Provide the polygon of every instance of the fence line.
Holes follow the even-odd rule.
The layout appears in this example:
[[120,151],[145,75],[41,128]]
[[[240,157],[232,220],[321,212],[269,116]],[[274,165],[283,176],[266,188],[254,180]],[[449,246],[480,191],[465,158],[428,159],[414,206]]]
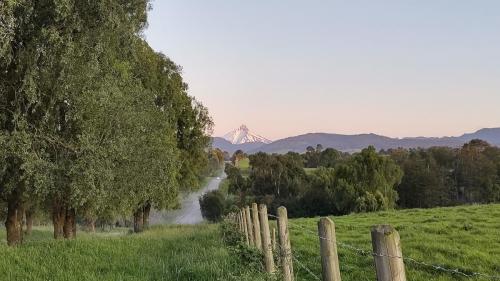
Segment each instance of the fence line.
[[[411,262],[411,263],[426,267],[431,268],[435,270],[463,276],[468,278],[479,277],[477,276],[496,280],[500,280],[500,275],[490,275],[482,273],[477,272],[473,272],[469,274],[463,272],[458,269],[453,269],[447,268],[441,265],[435,264],[430,264],[425,262],[419,261],[413,258],[409,257],[404,257],[405,261]],[[342,247],[359,253],[363,256],[379,256],[393,258],[398,258],[403,259],[403,257],[399,256],[383,255],[379,254],[363,249],[357,247],[349,244],[337,241],[336,243]],[[312,234],[317,234],[309,229],[297,224],[289,223],[293,227],[299,228],[303,230]],[[329,240],[328,238],[319,236],[317,237],[321,239]]]
[[[293,253],[293,251],[286,251],[291,258],[303,269],[316,280],[320,280],[321,281],[321,278],[320,278],[309,268],[303,263],[299,260],[300,257],[296,254]],[[277,245],[280,249],[280,254],[282,251],[284,252],[280,245],[279,244]]]
[[306,265],[299,261],[296,257],[292,255],[293,260],[298,264],[308,273],[317,280],[321,281],[321,279],[309,269]]
[[[500,280],[500,275],[492,275],[476,272],[467,273],[458,269],[451,269],[441,265],[423,262],[410,257],[402,257],[399,240],[399,235],[395,229],[387,225],[381,225],[372,228],[372,243],[374,250],[370,251],[345,243],[336,241],[335,236],[334,224],[330,220],[333,230],[333,236],[329,234],[331,238],[322,236],[320,231],[317,233],[303,226],[288,221],[285,207],[280,207],[281,211],[277,214],[284,213],[284,221],[280,222],[280,216],[268,214],[266,209],[264,215],[259,208],[257,216],[263,215],[278,220],[278,228],[287,233],[279,233],[280,243],[275,243],[279,251],[278,259],[282,261],[282,266],[289,262],[291,276],[285,279],[286,281],[294,279],[292,261],[298,265],[316,280],[331,281],[340,281],[340,275],[336,274],[332,276],[332,269],[325,271],[325,266],[335,264],[338,271],[338,259],[336,251],[329,248],[330,252],[324,256],[323,253],[324,247],[334,244],[356,253],[361,256],[371,256],[375,259],[375,263],[377,271],[377,279],[380,281],[390,280],[401,281],[406,281],[404,264],[412,264],[431,269],[441,273],[447,273],[468,278],[481,278],[493,280]],[[321,240],[330,242],[332,244],[324,243],[320,243],[323,273],[323,280],[303,263],[297,255],[292,252],[288,230],[289,227],[302,230],[312,234]],[[239,225],[240,229],[247,229],[244,227],[245,219],[236,219],[235,215],[232,220]],[[263,235],[270,235],[264,231],[270,232],[269,226],[265,229],[261,229]],[[261,245],[251,245],[256,248],[262,249]],[[282,243],[281,239],[289,240],[283,242]]]

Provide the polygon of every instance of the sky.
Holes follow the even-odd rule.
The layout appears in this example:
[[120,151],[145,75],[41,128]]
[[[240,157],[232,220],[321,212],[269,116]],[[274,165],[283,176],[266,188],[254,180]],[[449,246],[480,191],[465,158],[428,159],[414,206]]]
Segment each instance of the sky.
[[245,123],[252,131],[272,140],[312,132],[339,133],[344,134],[375,133],[393,137],[418,136],[454,136],[486,127],[500,127],[500,1],[418,0],[377,1],[367,0],[332,1],[322,0],[154,0],[149,15],[149,25],[143,35],[154,49],[165,54],[183,68],[183,77],[189,85],[189,93],[207,107],[215,123],[214,136],[221,136]]

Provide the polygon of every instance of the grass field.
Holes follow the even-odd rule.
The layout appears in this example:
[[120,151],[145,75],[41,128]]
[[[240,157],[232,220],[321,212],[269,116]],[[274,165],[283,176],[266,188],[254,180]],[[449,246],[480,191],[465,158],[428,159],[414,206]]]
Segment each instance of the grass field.
[[250,162],[249,158],[245,158],[238,161],[237,167],[241,170],[241,174],[245,177],[248,177],[250,173]]
[[[440,265],[453,270],[458,269],[468,274],[475,272],[496,276],[500,275],[500,205],[478,205],[447,208],[419,209],[351,215],[340,217],[331,217],[336,225],[337,241],[371,252],[370,227],[375,224],[391,224],[399,231],[401,238],[403,255],[429,264]],[[317,276],[321,276],[321,270],[319,254],[319,244],[317,236],[317,218],[312,219],[298,219],[290,220],[290,227],[292,246],[295,256]],[[364,255],[351,249],[339,245],[339,258],[342,280],[351,281],[376,280],[372,255]],[[406,264],[407,280],[417,281],[440,280],[470,280],[458,275],[439,271],[426,266],[418,265],[407,260]],[[296,263],[293,268],[298,275],[296,280],[316,280]],[[500,280],[476,277],[472,280]]]
[[51,237],[52,233],[49,228],[37,228],[22,247],[10,248],[5,245],[5,231],[1,230],[0,239],[2,243],[0,247],[0,280],[18,281],[41,280],[63,281],[143,280],[264,280],[261,274],[246,266],[238,259],[228,253],[222,241],[217,225],[199,225],[195,226],[163,227],[155,227],[144,233],[137,235],[128,234],[126,229],[105,233],[87,234],[80,231],[77,241],[54,241]]
[[313,173],[313,172],[317,170],[317,168],[304,168],[304,170],[308,176],[309,175]]

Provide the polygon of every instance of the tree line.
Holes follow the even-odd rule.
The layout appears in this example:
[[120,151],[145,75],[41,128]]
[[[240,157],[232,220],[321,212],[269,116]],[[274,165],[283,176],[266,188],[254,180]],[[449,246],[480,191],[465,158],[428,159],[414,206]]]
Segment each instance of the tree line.
[[[291,216],[343,215],[355,212],[367,212],[400,208],[425,208],[463,204],[500,202],[500,148],[492,146],[481,140],[473,140],[460,148],[439,147],[408,149],[394,149],[378,151],[372,146],[353,154],[344,153],[331,148],[323,149],[321,145],[307,148],[305,153],[301,154],[290,152],[284,155],[260,153],[249,155],[251,169],[247,178],[235,165],[227,164],[225,170],[228,176],[229,190],[235,199],[236,205],[242,206],[251,201],[265,203],[273,209],[281,205],[288,207]],[[232,159],[238,159],[243,157],[240,150]]]
[[0,1],[0,204],[4,212],[8,245],[15,245],[22,242],[22,221],[24,216],[28,225],[36,213],[48,211],[54,227],[54,238],[73,238],[76,234],[76,223],[78,219],[91,229],[95,227],[96,219],[111,220],[116,217],[133,215],[134,229],[138,233],[148,226],[150,209],[166,209],[176,207],[178,190],[196,187],[208,164],[207,149],[212,122],[206,108],[187,93],[188,88],[182,77],[182,69],[166,56],[153,50],[143,38],[142,33],[147,24],[148,0],[70,1],[37,0]]

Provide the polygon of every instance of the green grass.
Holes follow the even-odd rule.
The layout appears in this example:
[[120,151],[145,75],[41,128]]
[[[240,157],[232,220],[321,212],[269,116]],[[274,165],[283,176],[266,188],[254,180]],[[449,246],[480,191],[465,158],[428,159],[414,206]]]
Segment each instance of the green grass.
[[249,176],[250,172],[250,162],[249,158],[245,158],[238,161],[238,167],[241,171],[242,176],[247,177]]
[[248,157],[244,158],[238,161],[238,168],[243,169],[241,170],[248,169],[249,169],[250,165],[250,161]]
[[25,281],[34,280],[70,281],[83,280],[87,281],[100,280],[264,280],[263,275],[242,263],[240,259],[229,254],[221,239],[217,225],[196,225],[198,226],[155,227],[148,231],[141,234],[128,234],[126,229],[105,233],[90,234],[79,232],[77,240],[69,241],[56,241],[51,238],[51,232],[49,228],[37,228],[22,246],[12,248],[5,246],[5,232],[1,230],[0,239],[2,239],[0,264],[1,280],[21,280]]
[[228,179],[226,178],[225,178],[220,182],[218,190],[226,197],[228,196],[229,192],[229,187],[230,183]]
[[313,172],[317,170],[317,168],[304,168],[304,172],[305,171],[307,175],[311,175]]
[[[392,224],[399,232],[401,237],[403,256],[408,257],[431,264],[439,265],[452,269],[458,269],[466,273],[478,272],[493,275],[500,275],[500,205],[479,205],[445,208],[404,210],[352,215],[340,217],[331,217],[336,225],[337,241],[351,245],[371,252],[370,226],[377,224]],[[292,246],[295,256],[317,275],[321,277],[321,270],[319,252],[319,244],[317,234],[317,218],[311,219],[296,219],[290,220],[290,227]],[[350,281],[376,280],[373,257],[369,255],[362,255],[345,247],[338,245],[339,258],[342,280]],[[428,267],[422,266],[406,261],[407,279],[415,281],[443,280],[470,280],[453,274],[440,272]],[[315,280],[297,264],[293,265],[298,276],[297,280]],[[475,280],[491,280],[482,278],[471,278]]]
[[[267,280],[265,276],[228,251],[222,240],[218,226],[205,224],[193,226],[168,226],[155,227],[142,234],[129,234],[127,228],[93,234],[79,232],[77,241],[54,241],[50,228],[37,228],[21,247],[12,248],[5,246],[5,232],[0,230],[0,264],[1,280],[51,280],[55,281],[102,280]],[[500,275],[500,204],[465,206],[449,208],[421,209],[360,214],[332,218],[336,224],[337,240],[371,252],[370,227],[375,224],[390,224],[397,228],[401,236],[403,255],[431,264],[435,264],[469,273],[478,272],[493,275]],[[289,225],[294,256],[317,275],[321,276],[318,238],[316,234],[317,218],[291,219]],[[351,281],[376,280],[373,259],[370,255],[362,255],[339,244],[339,256],[342,280]],[[440,280],[491,280],[478,278],[467,279],[460,276],[442,272],[406,261],[407,280],[417,281]],[[295,261],[294,268],[298,280],[316,280]]]

